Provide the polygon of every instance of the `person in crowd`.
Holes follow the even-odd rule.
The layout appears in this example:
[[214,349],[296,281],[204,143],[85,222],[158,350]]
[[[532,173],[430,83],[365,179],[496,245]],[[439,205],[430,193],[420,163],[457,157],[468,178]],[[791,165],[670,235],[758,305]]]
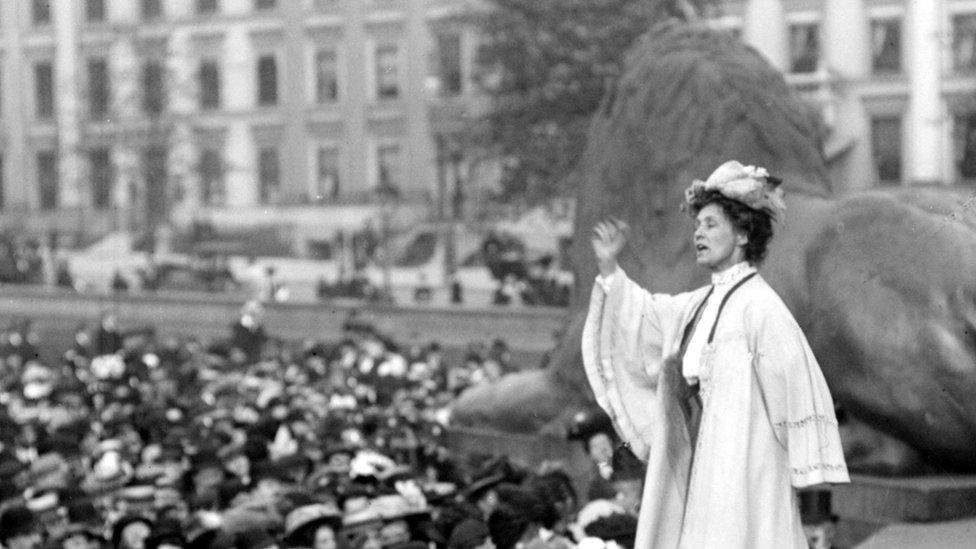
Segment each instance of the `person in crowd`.
[[831,395],[812,351],[788,308],[757,271],[773,235],[773,220],[781,220],[786,209],[779,180],[761,168],[730,161],[717,168],[706,181],[696,181],[686,190],[685,207],[694,219],[693,242],[697,263],[711,272],[711,285],[678,295],[653,294],[629,279],[616,262],[627,240],[628,226],[619,220],[601,221],[594,229],[592,244],[600,274],[595,282],[582,342],[584,364],[594,392],[638,456],[649,463],[635,546],[644,547],[807,547],[796,499],[796,490],[824,483],[848,482]]
[[450,303],[457,305],[462,305],[464,302],[464,288],[460,276],[456,272],[451,275],[449,280],[450,298]]
[[113,549],[145,549],[146,545],[146,540],[151,536],[153,525],[151,520],[143,516],[137,515],[129,515],[121,518],[116,522],[112,529],[111,541]]
[[484,521],[473,518],[469,518],[460,522],[452,531],[447,544],[447,549],[495,549],[495,545],[492,541],[488,526]]
[[123,275],[120,270],[116,269],[113,274],[112,279],[110,284],[112,291],[116,293],[123,293],[129,291],[129,283]]
[[592,463],[586,496],[588,501],[600,499],[613,499],[616,494],[610,480],[613,474],[613,458],[615,450],[619,445],[610,418],[605,413],[593,411],[579,413],[574,417],[568,433],[570,440],[576,440],[580,442]]
[[39,549],[41,541],[40,528],[34,513],[24,506],[16,505],[7,508],[0,515],[0,543],[6,549]]
[[240,350],[248,362],[256,362],[260,357],[263,348],[268,338],[263,325],[264,308],[259,301],[251,300],[242,307],[241,316],[232,328],[231,348]]

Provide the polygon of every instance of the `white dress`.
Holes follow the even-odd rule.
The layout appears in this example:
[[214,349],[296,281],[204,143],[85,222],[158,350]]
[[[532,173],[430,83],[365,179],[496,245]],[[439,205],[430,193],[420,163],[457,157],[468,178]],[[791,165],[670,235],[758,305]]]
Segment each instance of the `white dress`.
[[[648,465],[635,548],[806,548],[797,505],[796,489],[818,484],[849,482],[830,394],[819,367],[798,325],[781,299],[757,273],[739,286],[718,315],[719,302],[732,287],[755,271],[743,263],[716,277],[714,291],[707,287],[674,296],[647,292],[619,271],[595,284],[583,336],[584,366],[598,403],[607,411],[624,440]],[[703,406],[696,444],[693,450],[680,397],[697,377]],[[685,328],[708,295],[708,300],[684,354],[685,364],[677,357]],[[713,325],[715,338],[708,342]]]

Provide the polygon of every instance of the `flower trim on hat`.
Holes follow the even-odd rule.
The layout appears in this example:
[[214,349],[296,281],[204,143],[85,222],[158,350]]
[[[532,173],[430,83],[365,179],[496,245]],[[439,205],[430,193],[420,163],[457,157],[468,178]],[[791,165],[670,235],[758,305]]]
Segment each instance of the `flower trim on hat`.
[[690,212],[692,204],[706,192],[715,191],[725,197],[739,202],[752,209],[766,212],[775,220],[781,220],[786,208],[783,191],[779,186],[781,182],[778,178],[771,177],[765,168],[751,165],[747,166],[733,160],[720,165],[705,181],[696,180],[685,191],[685,206]]

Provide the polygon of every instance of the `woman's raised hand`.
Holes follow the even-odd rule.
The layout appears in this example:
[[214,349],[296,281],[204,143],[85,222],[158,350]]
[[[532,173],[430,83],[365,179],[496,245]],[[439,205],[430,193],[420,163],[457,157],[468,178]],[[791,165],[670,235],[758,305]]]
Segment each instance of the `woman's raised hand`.
[[592,243],[597,260],[601,275],[606,276],[613,273],[617,266],[617,257],[626,243],[629,226],[621,220],[613,218],[597,222],[593,230]]

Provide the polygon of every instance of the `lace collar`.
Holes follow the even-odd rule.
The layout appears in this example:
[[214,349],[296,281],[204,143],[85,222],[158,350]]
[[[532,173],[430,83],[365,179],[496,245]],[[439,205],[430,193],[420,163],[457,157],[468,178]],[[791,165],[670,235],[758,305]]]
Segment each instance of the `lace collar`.
[[723,271],[711,274],[711,281],[714,286],[729,286],[736,283],[746,276],[757,271],[755,267],[747,262],[743,261],[734,265]]

